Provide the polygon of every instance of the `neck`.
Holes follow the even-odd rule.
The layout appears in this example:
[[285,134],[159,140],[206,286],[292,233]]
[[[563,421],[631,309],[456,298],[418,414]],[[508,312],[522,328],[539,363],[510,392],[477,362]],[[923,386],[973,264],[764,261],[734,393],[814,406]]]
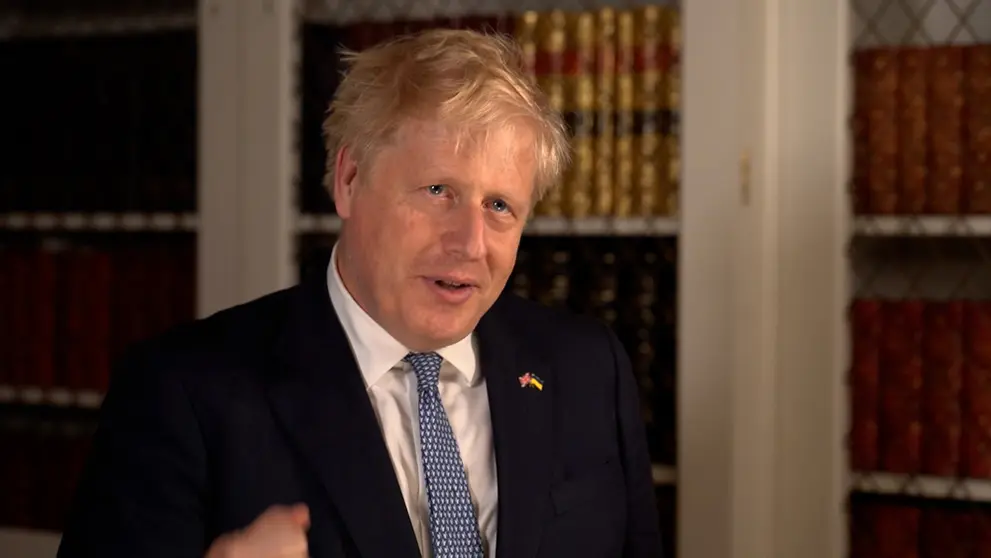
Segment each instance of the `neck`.
[[340,278],[344,288],[363,311],[374,319],[374,314],[363,301],[363,295],[357,291],[355,287],[358,283],[354,273],[353,264],[351,258],[351,251],[348,245],[347,236],[342,232],[338,239],[335,261],[333,263]]

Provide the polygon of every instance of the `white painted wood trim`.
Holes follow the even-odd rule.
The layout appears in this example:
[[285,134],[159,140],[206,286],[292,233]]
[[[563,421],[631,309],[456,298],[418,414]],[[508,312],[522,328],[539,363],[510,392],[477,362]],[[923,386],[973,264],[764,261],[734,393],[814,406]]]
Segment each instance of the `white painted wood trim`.
[[777,86],[777,147],[767,159],[776,166],[779,181],[778,222],[776,361],[776,415],[774,557],[838,558],[846,554],[845,500],[846,364],[845,322],[848,219],[846,188],[849,167],[847,126],[848,88],[849,3],[845,0],[790,0],[766,4],[775,7],[775,14],[768,14],[769,33],[781,37],[776,62],[779,79]]
[[777,161],[780,139],[779,97],[781,38],[777,31],[780,0],[763,0],[742,11],[741,47],[736,58],[740,71],[740,101],[737,106],[741,114],[740,151],[741,179],[749,182],[749,189],[741,181],[735,201],[733,320],[733,419],[732,556],[736,558],[764,558],[777,556],[775,534],[775,496],[777,492],[776,431],[778,404],[775,392],[776,381],[777,281],[780,182]]
[[239,108],[241,123],[240,195],[236,203],[241,224],[239,250],[242,272],[240,298],[246,301],[290,286],[296,281],[294,245],[294,204],[298,162],[295,146],[298,115],[297,90],[299,51],[298,31],[299,13],[296,0],[236,0],[240,8],[239,19],[240,30],[239,55],[241,65],[239,97],[243,103]]
[[199,315],[206,315],[291,285],[295,281],[293,203],[298,164],[294,146],[297,115],[298,10],[296,0],[204,0],[200,5],[200,113],[199,192],[200,228],[198,260]]
[[60,533],[30,529],[4,527],[0,529],[0,555],[13,558],[52,558],[56,556],[61,537]]
[[[848,171],[847,108],[848,2],[805,0],[764,0],[743,10],[740,87],[743,148],[752,155],[752,187],[748,203],[738,202],[734,251],[733,320],[733,387],[732,548],[721,555],[737,558],[839,558],[846,553],[845,495],[846,357],[845,311],[847,296],[845,250],[849,227],[846,193]],[[693,238],[686,221],[683,239]]]
[[200,224],[197,240],[197,314],[202,317],[237,303],[240,266],[236,249],[239,239],[236,205],[239,198],[239,141],[238,96],[239,92],[237,0],[202,0],[199,5],[198,49],[199,53],[198,88],[198,209]]
[[737,329],[732,317],[734,199],[737,194],[740,108],[738,102],[739,68],[736,57],[740,36],[742,6],[730,0],[688,0],[682,4],[684,43],[682,70],[683,79],[681,231],[679,237],[678,350],[677,427],[678,431],[677,558],[733,557],[733,489],[734,485],[733,434],[733,336]]

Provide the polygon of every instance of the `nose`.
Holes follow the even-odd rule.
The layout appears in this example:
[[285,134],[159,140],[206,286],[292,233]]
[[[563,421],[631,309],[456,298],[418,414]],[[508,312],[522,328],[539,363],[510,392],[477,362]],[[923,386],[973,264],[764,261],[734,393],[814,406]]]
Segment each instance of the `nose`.
[[443,237],[443,245],[447,253],[466,259],[474,260],[483,258],[486,253],[485,240],[486,226],[483,208],[463,206],[449,213],[450,218],[449,225]]

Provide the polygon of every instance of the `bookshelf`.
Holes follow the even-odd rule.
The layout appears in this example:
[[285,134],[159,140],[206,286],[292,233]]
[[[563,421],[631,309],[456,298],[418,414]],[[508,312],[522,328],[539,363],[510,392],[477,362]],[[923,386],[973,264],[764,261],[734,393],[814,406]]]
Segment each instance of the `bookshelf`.
[[[761,528],[772,530],[783,508],[765,504],[780,484],[768,471],[799,472],[788,460],[775,442],[771,404],[781,398],[768,371],[777,323],[768,317],[779,303],[765,281],[779,260],[763,248],[779,235],[797,242],[810,220],[770,230],[765,218],[780,210],[762,184],[785,180],[769,168],[789,135],[754,131],[754,122],[778,121],[756,108],[782,110],[767,103],[772,78],[746,79],[748,70],[767,76],[776,71],[759,41],[774,20],[772,2],[758,14],[726,0],[684,0],[679,8],[685,47],[681,60],[680,169],[676,210],[649,216],[595,216],[572,219],[543,213],[528,228],[525,241],[535,255],[566,251],[571,259],[602,257],[599,252],[647,249],[670,259],[670,309],[674,317],[669,360],[663,360],[671,393],[657,411],[670,413],[664,434],[667,455],[657,459],[653,470],[660,497],[668,502],[665,521],[678,558],[735,555],[742,547],[765,557],[774,542],[754,535]],[[34,197],[9,203],[0,192],[0,237],[3,243],[44,243],[57,252],[81,242],[103,247],[112,258],[119,247],[182,244],[188,284],[189,316],[201,316],[293,284],[307,249],[326,250],[340,224],[330,211],[307,209],[305,189],[313,186],[306,130],[315,124],[304,108],[310,84],[305,72],[306,30],[377,20],[420,19],[475,14],[594,10],[606,6],[623,9],[650,3],[619,0],[534,0],[523,5],[507,0],[435,1],[414,3],[403,13],[402,2],[213,0],[162,3],[125,1],[101,3],[101,12],[0,13],[2,46],[91,39],[110,44],[176,34],[195,39],[195,57],[182,67],[193,75],[195,112],[161,118],[164,126],[195,126],[179,145],[194,144],[184,169],[185,202],[131,200],[118,206],[37,203]],[[0,397],[7,410],[27,413],[36,427],[79,414],[88,418],[99,403],[99,390],[0,384]],[[9,529],[0,532],[0,549],[40,541],[42,547],[57,539],[57,517],[46,531]],[[144,178],[121,177],[121,192],[131,193]],[[168,160],[169,148],[159,145],[150,152]],[[799,15],[821,14],[803,3]],[[810,187],[830,180],[828,175],[815,177]],[[57,191],[58,181],[49,181],[43,191]],[[792,335],[817,335],[795,328]],[[17,183],[33,172],[27,166]],[[755,497],[756,507],[740,503]],[[765,459],[781,461],[768,469]],[[34,192],[23,185],[16,192]]]
[[54,556],[65,511],[84,458],[107,383],[109,362],[124,346],[196,316],[197,294],[196,261],[200,212],[197,197],[197,9],[194,1],[172,2],[106,2],[83,11],[68,3],[21,3],[0,7],[0,57],[4,58],[6,104],[2,135],[6,148],[0,182],[0,441],[6,449],[0,468],[7,480],[0,495],[0,554],[25,557]]
[[904,2],[889,6],[865,0],[850,0],[850,165],[848,210],[853,221],[849,242],[849,304],[846,324],[850,340],[847,399],[843,412],[849,422],[845,461],[850,486],[846,504],[849,556],[870,556],[893,552],[923,556],[988,552],[985,529],[990,522],[988,482],[991,471],[986,455],[991,433],[987,429],[985,348],[991,341],[987,326],[990,262],[988,258],[991,173],[991,60],[991,1]]

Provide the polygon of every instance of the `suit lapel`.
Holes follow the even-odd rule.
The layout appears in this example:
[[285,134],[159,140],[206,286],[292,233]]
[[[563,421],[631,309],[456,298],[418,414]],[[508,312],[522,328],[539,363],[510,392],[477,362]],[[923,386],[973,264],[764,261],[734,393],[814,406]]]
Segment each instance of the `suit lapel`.
[[[481,369],[486,378],[491,410],[497,467],[499,499],[497,553],[498,558],[526,558],[536,555],[547,505],[552,461],[552,409],[554,385],[550,370],[513,335],[513,327],[499,315],[501,305],[498,301],[493,308],[480,322],[478,330]],[[528,372],[544,381],[543,390],[521,386],[520,377]]]
[[365,556],[419,556],[419,551],[400,489],[376,418],[345,334],[336,317],[321,273],[313,273],[293,293],[294,299],[281,349],[284,368],[273,376],[269,394],[276,414],[329,494],[361,554]]

